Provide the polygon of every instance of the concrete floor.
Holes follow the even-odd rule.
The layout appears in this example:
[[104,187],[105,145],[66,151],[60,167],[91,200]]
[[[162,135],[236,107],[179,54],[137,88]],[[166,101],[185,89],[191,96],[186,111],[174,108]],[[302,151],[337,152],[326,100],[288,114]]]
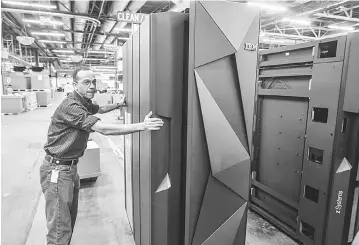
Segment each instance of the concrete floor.
[[[7,115],[1,117],[1,198],[2,202],[1,209],[2,213],[1,220],[1,245],[32,245],[45,244],[46,225],[44,211],[44,199],[41,192],[39,182],[39,167],[44,155],[42,148],[46,140],[46,135],[50,118],[57,106],[64,97],[63,93],[57,93],[52,106],[47,108],[41,108],[15,116]],[[81,182],[79,213],[71,245],[134,245],[124,206],[124,195],[122,145],[123,137],[106,137],[96,133],[91,135],[94,141],[101,147],[101,175],[96,182]],[[246,245],[293,245],[297,244],[254,213],[250,212],[248,216],[247,239]],[[108,122],[116,122],[113,112],[106,115],[101,115],[102,119]]]

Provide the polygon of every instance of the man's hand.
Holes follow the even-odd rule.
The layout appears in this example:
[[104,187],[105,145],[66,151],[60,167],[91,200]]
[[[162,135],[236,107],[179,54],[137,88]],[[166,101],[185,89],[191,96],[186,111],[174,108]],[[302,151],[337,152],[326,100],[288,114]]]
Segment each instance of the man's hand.
[[123,107],[128,106],[126,104],[126,99],[124,94],[123,96],[119,103],[121,106],[119,107]]
[[158,130],[163,126],[164,122],[159,118],[151,118],[152,114],[152,111],[145,117],[144,122],[144,127],[146,131]]

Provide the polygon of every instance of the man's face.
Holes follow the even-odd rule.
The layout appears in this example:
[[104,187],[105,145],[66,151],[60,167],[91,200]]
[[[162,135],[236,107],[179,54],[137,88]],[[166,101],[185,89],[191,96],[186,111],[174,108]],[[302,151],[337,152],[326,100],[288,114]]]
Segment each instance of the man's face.
[[76,81],[74,81],[74,85],[76,88],[78,93],[84,97],[90,99],[92,99],[94,96],[96,92],[96,80],[93,71],[89,70],[84,70],[79,72],[78,72]]

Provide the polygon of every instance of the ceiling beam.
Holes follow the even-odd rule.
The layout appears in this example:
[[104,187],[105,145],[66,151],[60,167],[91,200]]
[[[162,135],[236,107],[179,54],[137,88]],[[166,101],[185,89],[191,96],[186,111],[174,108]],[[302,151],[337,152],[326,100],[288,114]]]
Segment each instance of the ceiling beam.
[[265,36],[273,36],[284,37],[293,39],[297,39],[312,40],[317,40],[317,38],[309,36],[297,35],[288,34],[284,34],[268,32],[264,32]]
[[359,18],[353,18],[341,16],[329,14],[319,13],[315,14],[314,15],[314,16],[323,18],[327,18],[340,20],[352,22],[359,22]]
[[[49,28],[28,28],[26,29],[30,31],[43,32],[65,32],[78,33],[89,34],[89,32],[77,30],[61,30]],[[95,35],[101,35],[108,36],[106,35],[113,36],[120,36],[122,35],[113,33],[105,32],[96,32]],[[127,33],[125,32],[120,32],[123,33]]]
[[92,22],[98,25],[102,25],[100,21],[85,14],[72,13],[61,11],[47,11],[31,10],[12,8],[1,8],[1,11],[4,12],[11,12],[22,13],[44,15],[48,15],[61,17],[76,18],[81,18],[88,21]]
[[[325,5],[321,7],[307,11],[306,11],[299,13],[296,14],[294,13],[293,17],[306,16],[307,16],[320,11],[323,11],[323,9],[328,9],[342,4],[349,1],[350,0],[341,0],[343,1],[336,2],[332,4],[329,4],[332,2],[327,1],[328,5]],[[262,25],[262,27],[266,27],[266,26],[274,24],[278,22],[278,21],[277,17],[275,20],[270,21],[267,23]]]

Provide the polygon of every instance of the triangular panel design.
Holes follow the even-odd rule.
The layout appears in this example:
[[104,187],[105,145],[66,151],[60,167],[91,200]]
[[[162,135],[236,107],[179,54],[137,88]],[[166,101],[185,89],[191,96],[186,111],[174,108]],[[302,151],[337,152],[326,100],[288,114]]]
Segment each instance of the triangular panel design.
[[171,183],[168,173],[167,173],[165,177],[162,181],[160,185],[156,191],[156,193],[169,189],[171,187]]
[[245,211],[244,209],[244,213],[239,227],[237,233],[235,240],[233,244],[234,245],[245,245],[246,243],[246,238],[247,220],[248,211],[247,207]]
[[243,199],[248,200],[249,196],[250,182],[250,159],[248,159],[244,161],[235,165],[234,166],[216,174],[216,175],[213,176],[224,184],[243,198]]
[[221,58],[235,53],[236,51],[227,39],[222,32],[214,22],[200,3],[196,3],[196,7],[195,40],[195,67],[197,67]]
[[241,198],[211,176],[210,175],[208,182],[200,213],[195,232],[193,241],[192,245],[200,245],[209,237],[245,203],[247,202]]
[[214,175],[222,171],[250,158],[245,149],[216,103],[196,71],[195,72],[198,92],[199,96],[203,119],[207,142],[210,159],[212,174]]
[[243,3],[236,3],[225,1],[201,1],[201,3],[206,10],[225,35],[235,49],[237,50],[243,42],[243,40],[251,26],[252,22],[256,17],[259,13],[258,9]]
[[337,171],[335,172],[338,173],[344,172],[346,171],[350,171],[352,168],[352,166],[345,157],[344,157]]
[[246,127],[239,83],[235,57],[234,55],[230,55],[195,69],[212,96],[234,131],[249,154],[249,150],[247,138]]
[[254,109],[255,89],[255,85],[257,81],[257,69],[258,55],[256,51],[252,51],[244,50],[244,43],[258,44],[259,26],[259,14],[253,22],[246,36],[244,37],[243,42],[235,56],[236,56],[238,75],[242,97],[242,100],[245,118],[246,126],[248,141],[250,148],[252,144],[252,130]]
[[243,217],[243,215],[246,210],[246,209],[247,203],[243,204],[241,208],[240,208],[226,221],[201,245],[233,245],[233,243],[236,237],[238,230],[239,227]]

